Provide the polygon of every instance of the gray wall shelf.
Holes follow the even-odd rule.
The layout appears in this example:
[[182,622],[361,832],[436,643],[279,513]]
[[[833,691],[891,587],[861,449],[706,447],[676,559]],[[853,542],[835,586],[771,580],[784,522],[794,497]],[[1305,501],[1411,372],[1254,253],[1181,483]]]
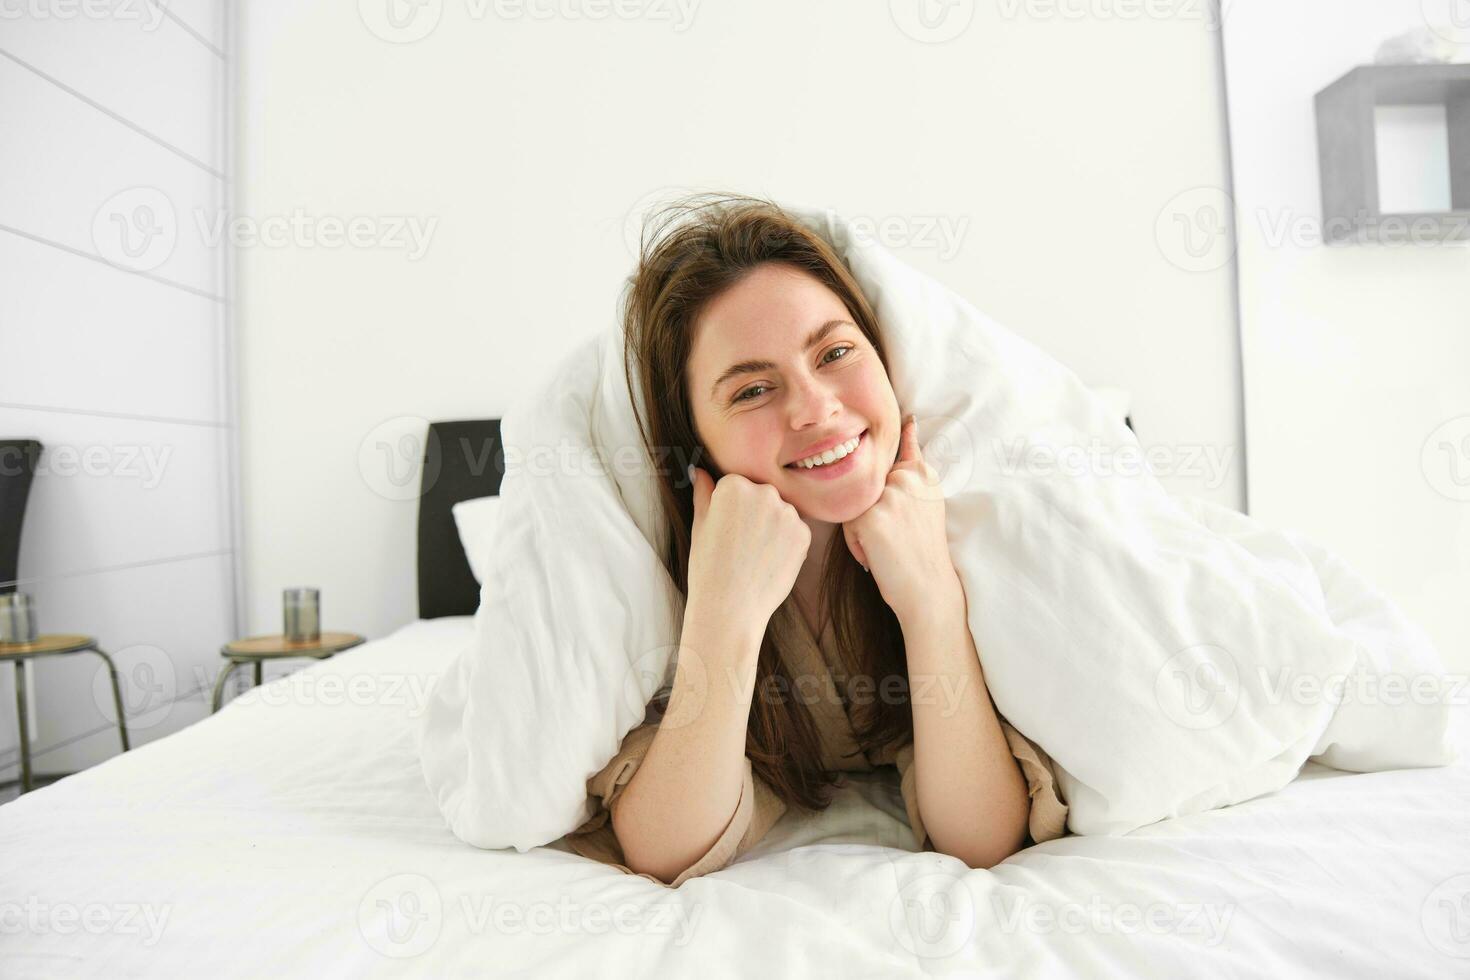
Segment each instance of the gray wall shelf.
[[[1325,240],[1330,243],[1350,240],[1393,241],[1470,241],[1470,64],[1360,65],[1315,95],[1315,107]],[[1448,131],[1451,204],[1449,211],[1383,214],[1380,205],[1375,126],[1375,107],[1391,105],[1445,105]]]

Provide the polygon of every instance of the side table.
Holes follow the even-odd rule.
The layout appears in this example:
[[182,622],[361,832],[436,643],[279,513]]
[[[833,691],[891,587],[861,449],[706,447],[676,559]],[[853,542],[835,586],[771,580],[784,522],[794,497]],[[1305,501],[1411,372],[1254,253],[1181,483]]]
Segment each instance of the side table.
[[364,643],[366,637],[350,632],[322,632],[318,640],[306,641],[290,641],[282,634],[259,636],[236,640],[224,645],[219,653],[228,661],[219,674],[213,690],[212,711],[219,711],[226,681],[237,667],[253,663],[254,684],[258,686],[263,682],[263,661],[297,657],[308,657],[316,659],[327,659],[337,653]]
[[123,751],[129,751],[130,745],[116,667],[110,657],[98,647],[95,638],[80,634],[42,634],[34,641],[19,643],[0,643],[0,661],[12,661],[14,665],[18,719],[20,734],[21,794],[32,790],[32,775],[25,678],[26,661],[36,657],[91,652],[102,658],[109,670],[121,742]]

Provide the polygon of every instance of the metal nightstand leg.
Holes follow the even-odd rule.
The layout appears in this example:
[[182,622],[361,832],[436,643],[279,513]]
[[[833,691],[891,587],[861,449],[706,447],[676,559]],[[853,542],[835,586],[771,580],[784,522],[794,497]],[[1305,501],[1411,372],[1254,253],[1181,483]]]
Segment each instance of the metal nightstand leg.
[[126,718],[120,691],[119,679],[115,665],[110,656],[99,648],[93,646],[90,650],[100,656],[107,665],[110,676],[121,741],[122,751],[127,752],[130,748],[129,736],[126,725]]
[[212,694],[212,712],[217,712],[220,708],[225,685],[229,677],[237,667],[241,666],[245,662],[237,660],[230,659],[218,675]]
[[14,661],[14,675],[17,699],[17,710],[19,725],[21,773],[21,794],[28,792],[32,789],[32,774],[25,678],[25,659],[21,658]]

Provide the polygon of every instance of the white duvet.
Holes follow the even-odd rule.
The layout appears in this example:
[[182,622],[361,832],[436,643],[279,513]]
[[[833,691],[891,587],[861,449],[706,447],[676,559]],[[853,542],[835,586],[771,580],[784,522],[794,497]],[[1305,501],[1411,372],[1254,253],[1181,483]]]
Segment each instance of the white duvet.
[[[1322,548],[1217,505],[1173,499],[1146,468],[1135,436],[1073,372],[824,210],[796,208],[797,215],[834,245],[877,310],[900,410],[918,414],[920,443],[945,480],[950,551],[967,593],[971,628],[998,711],[1053,757],[1074,834],[1121,834],[1167,818],[1243,802],[1288,785],[1308,759],[1360,771],[1447,764],[1452,758],[1448,702],[1466,699],[1425,637],[1389,602]],[[663,552],[651,471],[635,464],[640,448],[616,325],[575,350],[540,392],[505,415],[502,529],[487,572],[474,638],[429,702],[420,741],[427,782],[453,833],[478,847],[527,849],[557,840],[591,815],[584,781],[608,762],[671,670],[680,627],[681,599],[658,557]]]
[[828,811],[808,818],[789,814],[733,865],[671,890],[552,846],[524,852],[468,848],[450,833],[424,784],[414,740],[426,693],[473,635],[464,617],[415,623],[229,702],[219,714],[0,807],[0,978],[30,980],[84,977],[332,978],[518,976],[542,978],[629,977],[1235,977],[1441,978],[1470,971],[1470,759],[1448,766],[1356,775],[1309,762],[1292,784],[1244,804],[1154,823],[1124,836],[1065,837],[1026,849],[989,870],[970,870],[955,858],[917,850],[894,774],[851,774]]

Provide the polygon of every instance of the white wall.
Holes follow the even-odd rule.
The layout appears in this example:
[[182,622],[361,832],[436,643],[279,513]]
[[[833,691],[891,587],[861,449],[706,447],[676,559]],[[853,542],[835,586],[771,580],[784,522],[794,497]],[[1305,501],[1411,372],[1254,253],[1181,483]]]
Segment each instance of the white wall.
[[1453,671],[1470,671],[1470,625],[1464,614],[1470,590],[1470,247],[1437,245],[1319,244],[1321,219],[1313,95],[1355,66],[1370,63],[1382,39],[1425,24],[1424,13],[1437,5],[1419,0],[1300,0],[1291,4],[1237,4],[1226,21],[1225,41],[1241,289],[1251,513],[1270,524],[1297,528],[1335,552],[1399,603],[1435,640]]
[[[1182,0],[1159,16],[1110,15],[1111,3],[1080,19],[1041,3],[931,5],[951,18],[929,31],[902,4],[705,0],[685,23],[671,3],[620,3],[637,16],[575,17],[595,5],[456,1],[418,5],[255,0],[241,11],[241,211],[259,221],[408,217],[436,223],[422,256],[397,247],[327,247],[308,229],[284,244],[240,248],[242,433],[249,630],[279,630],[281,588],[305,583],[323,588],[324,627],[380,635],[414,617],[414,499],[397,500],[375,443],[435,419],[499,416],[579,340],[608,326],[633,257],[625,232],[629,210],[663,187],[727,189],[827,205],[852,215],[899,220],[898,251],[1070,365],[1089,383],[1132,390],[1134,421],[1145,445],[1169,448],[1182,472],[1161,474],[1172,490],[1243,504],[1236,335],[1230,266],[1191,271],[1167,218],[1179,194],[1226,180],[1218,44],[1203,0]],[[923,234],[930,220],[963,232],[952,246]],[[419,12],[399,29],[384,11]],[[1203,466],[1204,452],[1226,464],[1218,475]]]
[[[5,5],[0,29],[0,358],[0,435],[41,440],[47,448],[29,498],[19,561],[19,589],[35,596],[41,631],[92,633],[119,663],[135,747],[201,718],[220,645],[234,634],[228,343],[223,256],[192,233],[194,213],[215,214],[226,199],[227,30],[220,1],[174,2],[165,13],[152,4],[82,5],[38,2]],[[82,654],[32,661],[34,770],[42,773],[74,771],[119,752],[109,688],[98,657]],[[0,668],[0,781],[19,777],[12,670]]]

